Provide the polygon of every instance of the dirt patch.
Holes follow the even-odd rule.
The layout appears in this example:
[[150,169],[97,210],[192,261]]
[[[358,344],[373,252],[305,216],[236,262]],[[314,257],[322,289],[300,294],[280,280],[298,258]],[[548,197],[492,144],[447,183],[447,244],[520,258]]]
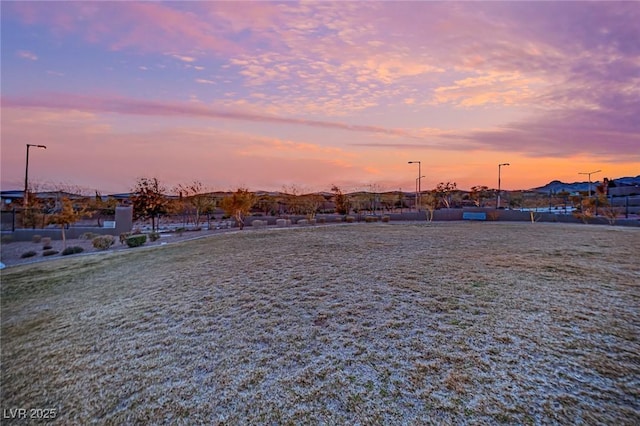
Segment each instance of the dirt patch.
[[[49,261],[71,256],[85,255],[93,253],[106,252],[110,252],[125,249],[131,250],[127,245],[119,242],[118,236],[114,245],[107,250],[101,250],[94,248],[91,239],[70,239],[66,241],[66,247],[80,247],[84,250],[79,254],[63,256],[61,254],[65,246],[61,240],[52,240],[50,245],[52,250],[57,251],[57,254],[48,256],[42,255],[45,251],[41,242],[36,243],[32,242],[15,242],[3,243],[0,247],[0,261],[8,267],[23,264],[27,264],[44,261]],[[148,239],[143,247],[149,247],[201,238],[230,231],[224,230],[215,230],[210,231],[196,231],[184,232],[180,234],[174,233],[162,233],[159,240],[152,242]],[[30,251],[36,252],[35,256],[24,258],[21,257],[23,254]]]

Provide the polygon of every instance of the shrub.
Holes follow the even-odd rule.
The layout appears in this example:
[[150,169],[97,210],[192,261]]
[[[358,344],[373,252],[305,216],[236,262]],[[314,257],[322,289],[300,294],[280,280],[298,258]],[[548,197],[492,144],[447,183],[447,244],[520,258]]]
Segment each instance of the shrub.
[[56,250],[45,250],[44,252],[43,250],[42,256],[49,256],[54,255],[58,253],[60,253]]
[[137,235],[132,235],[126,238],[126,242],[127,246],[132,247],[130,248],[141,246],[146,243],[147,237],[145,234],[135,234]]
[[128,237],[132,235],[130,232],[123,232],[125,233],[121,233],[119,237],[119,240],[121,244],[125,244]]
[[366,216],[365,218],[365,222],[367,223],[371,223],[379,221],[377,216]]
[[10,235],[3,235],[0,240],[1,243],[3,244],[7,244],[13,241],[13,237]]
[[111,235],[103,235],[93,238],[92,243],[93,247],[100,250],[105,250],[107,249],[115,243],[115,238]]
[[40,243],[42,239],[42,236],[37,234],[32,236],[32,242],[35,243]]
[[175,231],[178,236],[183,236],[181,235],[185,232],[185,228],[183,227],[179,227],[178,229],[177,227]]
[[27,258],[35,256],[37,253],[34,251],[28,251],[23,253],[22,252],[21,258]]
[[390,222],[390,216],[384,215],[386,216],[382,216],[382,222],[386,223]]
[[355,220],[356,219],[352,216],[347,216],[345,219],[346,222],[349,223],[353,223]]
[[317,219],[317,223],[322,224],[326,223],[326,218],[322,217],[318,218]]
[[149,236],[149,240],[153,242],[158,240],[159,238],[160,240],[160,234],[157,232],[152,232],[148,234]]
[[276,226],[289,226],[291,225],[291,221],[288,219],[284,219],[280,218],[282,219],[276,219]]
[[90,232],[85,232],[79,236],[79,239],[84,240],[92,240],[100,235]]
[[80,253],[84,250],[82,247],[76,246],[72,246],[64,249],[61,254],[64,256],[64,255],[68,255]]

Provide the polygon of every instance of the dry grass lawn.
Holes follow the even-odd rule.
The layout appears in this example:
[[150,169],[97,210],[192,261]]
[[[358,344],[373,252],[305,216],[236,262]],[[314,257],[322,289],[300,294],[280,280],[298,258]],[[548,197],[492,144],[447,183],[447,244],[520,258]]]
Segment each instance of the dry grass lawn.
[[640,228],[554,224],[458,223],[353,224],[281,230],[251,230],[166,246],[11,267],[1,271],[2,408],[57,408],[59,424],[388,424],[640,424]]

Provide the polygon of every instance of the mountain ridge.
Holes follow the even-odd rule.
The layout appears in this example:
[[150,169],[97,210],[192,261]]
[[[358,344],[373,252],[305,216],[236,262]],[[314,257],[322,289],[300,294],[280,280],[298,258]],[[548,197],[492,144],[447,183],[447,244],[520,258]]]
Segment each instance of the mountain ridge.
[[[554,180],[540,187],[530,188],[531,191],[548,193],[551,192],[556,193],[564,191],[570,192],[589,191],[589,181],[566,183],[559,180]],[[640,185],[640,175],[633,177],[625,177],[610,179],[610,183],[612,180],[616,186],[636,186]],[[598,185],[602,184],[602,180],[591,181],[591,190],[593,191]]]

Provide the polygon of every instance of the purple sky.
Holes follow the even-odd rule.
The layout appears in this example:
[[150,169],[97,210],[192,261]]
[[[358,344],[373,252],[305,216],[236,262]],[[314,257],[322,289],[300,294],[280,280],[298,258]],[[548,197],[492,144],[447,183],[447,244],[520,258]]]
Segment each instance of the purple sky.
[[497,186],[497,164],[510,162],[502,171],[503,189],[524,189],[542,185],[554,179],[569,181],[586,180],[578,173],[602,169],[593,179],[640,175],[640,2],[142,2],[2,2],[1,99],[1,189],[22,189],[26,143],[47,145],[47,150],[30,150],[29,179],[39,187],[71,185],[106,192],[129,192],[139,176],[157,177],[169,187],[198,180],[213,190],[230,190],[242,185],[252,189],[280,190],[293,184],[307,191],[328,190],[334,182],[348,191],[370,188],[414,190],[418,169],[407,161],[421,161],[422,189],[432,189],[438,182],[455,181],[464,190],[476,185]]

